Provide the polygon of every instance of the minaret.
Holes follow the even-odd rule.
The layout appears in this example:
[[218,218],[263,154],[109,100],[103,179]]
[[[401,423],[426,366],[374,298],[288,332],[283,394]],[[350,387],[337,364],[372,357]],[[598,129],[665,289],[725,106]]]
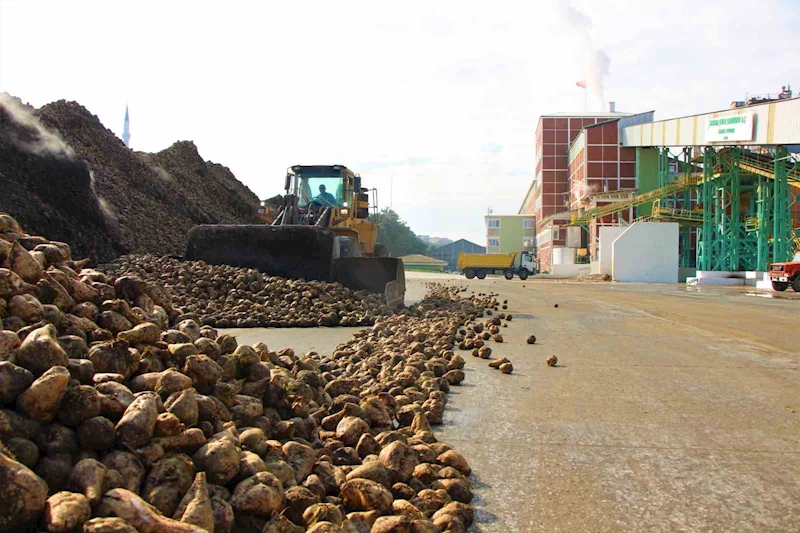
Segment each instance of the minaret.
[[122,138],[124,143],[126,147],[130,147],[130,131],[129,116],[128,107],[126,103],[126,109],[124,121],[124,126]]

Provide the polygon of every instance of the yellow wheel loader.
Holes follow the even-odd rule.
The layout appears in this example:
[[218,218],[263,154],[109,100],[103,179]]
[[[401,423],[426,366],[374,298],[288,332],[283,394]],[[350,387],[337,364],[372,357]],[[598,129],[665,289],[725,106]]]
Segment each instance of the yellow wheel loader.
[[202,260],[208,263],[254,268],[266,274],[298,279],[334,281],[354,290],[366,290],[384,294],[388,305],[395,307],[402,306],[405,293],[405,281],[402,260],[386,257],[386,249],[376,242],[378,225],[369,220],[370,209],[374,210],[377,223],[377,192],[373,189],[370,205],[370,190],[362,186],[361,177],[341,165],[325,165],[303,166],[297,165],[287,171],[283,206],[269,225],[197,225],[188,232],[185,260]]

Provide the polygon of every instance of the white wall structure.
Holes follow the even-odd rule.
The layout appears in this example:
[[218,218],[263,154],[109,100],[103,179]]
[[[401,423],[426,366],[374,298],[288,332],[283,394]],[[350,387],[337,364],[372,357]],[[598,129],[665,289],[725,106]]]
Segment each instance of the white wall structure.
[[603,227],[601,226],[599,230],[599,248],[598,252],[599,260],[599,273],[606,273],[610,274],[612,270],[612,253],[614,240],[626,230],[628,226],[611,226]]
[[614,281],[649,283],[678,283],[679,267],[679,227],[678,223],[637,222],[628,227],[612,243],[612,277]]
[[771,283],[768,279],[765,272],[751,271],[697,271],[695,276],[686,278],[687,285],[738,286],[750,286],[772,290]]
[[551,270],[548,277],[553,278],[569,278],[582,276],[591,274],[591,266],[588,264],[551,264]]
[[576,249],[574,248],[556,246],[552,248],[552,265],[570,265],[576,263]]

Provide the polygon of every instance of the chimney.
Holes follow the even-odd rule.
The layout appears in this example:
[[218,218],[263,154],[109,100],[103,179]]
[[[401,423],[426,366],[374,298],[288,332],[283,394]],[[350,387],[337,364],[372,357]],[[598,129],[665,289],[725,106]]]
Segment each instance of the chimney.
[[615,113],[615,102],[613,101],[609,101],[609,112],[613,113],[614,111]]

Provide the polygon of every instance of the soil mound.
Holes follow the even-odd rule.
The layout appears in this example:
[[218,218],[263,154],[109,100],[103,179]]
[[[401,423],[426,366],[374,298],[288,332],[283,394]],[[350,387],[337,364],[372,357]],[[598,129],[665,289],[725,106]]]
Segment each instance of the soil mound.
[[148,253],[178,255],[183,253],[186,233],[196,224],[232,223],[258,223],[255,213],[259,202],[258,197],[237,179],[227,167],[202,160],[193,142],[179,142],[157,154],[133,152],[85,108],[76,102],[57,101],[36,110],[21,105],[5,95],[0,96],[0,145],[4,148],[0,163],[3,181],[0,208],[18,219],[34,232],[73,243],[77,252],[96,261],[107,261],[126,253]]

